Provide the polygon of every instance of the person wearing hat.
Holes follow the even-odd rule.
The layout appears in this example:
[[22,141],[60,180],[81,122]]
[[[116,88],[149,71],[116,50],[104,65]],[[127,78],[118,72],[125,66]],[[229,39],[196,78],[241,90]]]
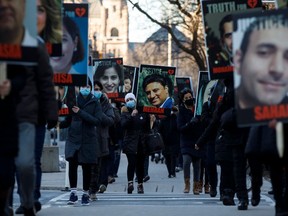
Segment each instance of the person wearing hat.
[[155,121],[155,116],[144,113],[139,113],[136,107],[136,96],[132,93],[128,93],[125,97],[125,106],[122,107],[121,112],[121,125],[123,129],[124,133],[123,142],[123,153],[125,153],[128,161],[127,174],[128,185],[127,192],[129,194],[133,193],[134,188],[133,184],[134,174],[136,170],[136,176],[138,180],[137,193],[144,193],[143,183],[144,173],[144,166],[145,158],[147,154],[145,144],[146,137],[150,130],[150,121]]

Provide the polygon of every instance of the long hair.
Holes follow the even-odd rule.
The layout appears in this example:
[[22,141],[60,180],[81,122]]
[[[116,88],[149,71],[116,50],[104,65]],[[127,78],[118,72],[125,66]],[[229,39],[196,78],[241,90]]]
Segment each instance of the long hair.
[[61,16],[61,8],[59,4],[54,0],[41,0],[41,4],[42,4],[46,11],[47,16],[44,30],[40,33],[41,39],[42,37],[45,42],[54,43],[61,43],[62,41],[62,35]]

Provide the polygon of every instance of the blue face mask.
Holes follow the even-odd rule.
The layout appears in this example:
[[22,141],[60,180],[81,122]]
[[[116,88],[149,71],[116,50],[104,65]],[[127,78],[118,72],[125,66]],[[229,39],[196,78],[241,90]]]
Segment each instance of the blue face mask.
[[102,92],[100,91],[94,91],[94,95],[97,99],[101,99],[99,98],[102,96]]
[[80,88],[80,93],[84,96],[86,96],[90,94],[91,90],[88,88]]
[[134,108],[136,104],[134,100],[129,100],[131,101],[126,102],[126,106],[129,108]]

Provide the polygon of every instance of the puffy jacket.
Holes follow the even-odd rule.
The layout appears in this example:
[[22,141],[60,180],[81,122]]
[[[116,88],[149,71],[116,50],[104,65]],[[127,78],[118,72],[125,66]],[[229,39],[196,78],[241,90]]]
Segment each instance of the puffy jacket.
[[137,154],[138,151],[143,151],[144,154],[146,154],[146,146],[145,148],[146,137],[150,130],[150,119],[148,114],[144,113],[139,113],[135,116],[131,116],[132,110],[124,106],[121,110],[121,125],[124,133],[123,142],[123,152],[127,154]]

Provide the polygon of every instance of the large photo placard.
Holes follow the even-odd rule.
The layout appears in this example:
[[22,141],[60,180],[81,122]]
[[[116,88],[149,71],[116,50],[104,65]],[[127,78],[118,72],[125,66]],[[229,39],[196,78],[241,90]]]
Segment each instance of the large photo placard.
[[235,97],[237,109],[237,117],[239,126],[255,125],[266,124],[273,119],[285,122],[288,120],[288,100],[287,96],[288,88],[288,66],[287,61],[288,43],[287,39],[288,31],[288,10],[269,10],[264,13],[250,12],[252,13],[237,15],[233,16],[234,28],[233,36],[234,68],[234,79]]
[[137,105],[141,113],[142,112],[151,113],[163,115],[170,115],[173,104],[174,81],[176,73],[176,67],[163,66],[153,65],[147,65],[141,64],[139,71],[138,87],[137,100]]
[[229,77],[232,77],[233,67],[232,39],[233,25],[232,18],[232,14],[249,10],[262,10],[262,5],[261,0],[233,0],[235,1],[227,0],[201,0],[203,16],[203,21],[205,28],[205,40],[207,52],[208,64],[208,68],[210,80],[215,79],[221,79]]
[[[0,61],[4,61],[8,63],[16,64],[29,65],[33,65],[37,64],[38,56],[37,48],[38,44],[37,37],[37,31],[36,20],[37,22],[36,0],[23,1],[12,0],[6,2],[6,7],[1,8],[0,25]],[[12,7],[12,12],[8,9]]]
[[88,61],[88,4],[63,4],[63,13],[62,28],[63,34],[62,51],[62,55],[58,57],[51,57],[50,60],[51,65],[54,71],[54,83],[57,85],[78,86],[82,86],[87,84]]
[[41,38],[46,45],[47,50],[50,56],[61,56],[62,54],[62,13],[61,15],[62,7],[62,1],[60,0],[37,0],[38,16],[38,23],[37,21],[38,33],[39,37]]
[[125,97],[124,84],[124,77],[123,62],[123,58],[110,58],[108,59],[95,59],[93,60],[93,64],[95,69],[95,73],[93,79],[99,81],[103,86],[103,92],[107,95],[109,99],[118,99],[123,98]]

